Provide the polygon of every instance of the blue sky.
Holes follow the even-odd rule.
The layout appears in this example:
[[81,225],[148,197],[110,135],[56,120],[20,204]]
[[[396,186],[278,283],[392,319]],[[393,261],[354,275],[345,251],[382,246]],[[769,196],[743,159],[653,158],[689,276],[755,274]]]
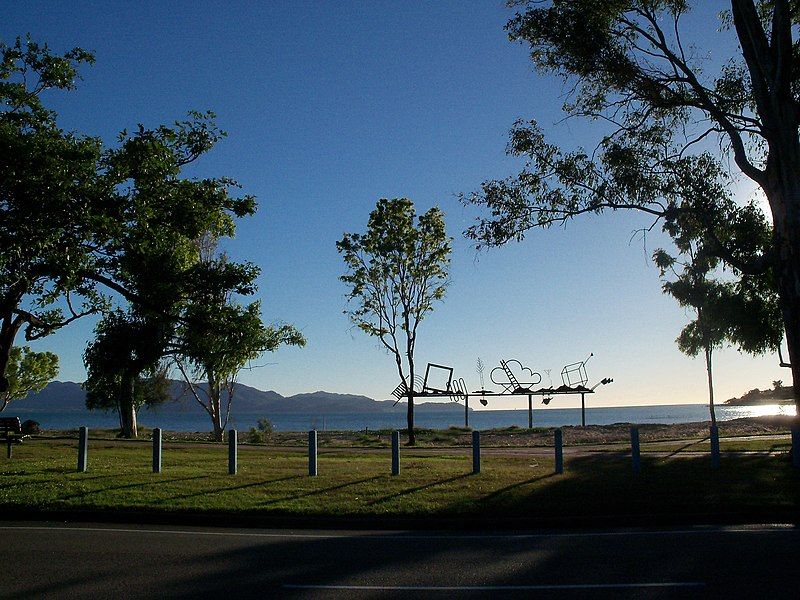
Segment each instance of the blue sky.
[[[232,257],[261,266],[260,292],[265,320],[291,322],[306,334],[308,347],[280,349],[240,375],[240,382],[288,395],[322,389],[386,398],[398,382],[392,359],[371,339],[352,327],[344,314],[343,264],[334,246],[344,231],[362,231],[378,198],[409,196],[421,211],[438,204],[445,212],[454,249],[448,297],[421,327],[416,362],[447,364],[475,390],[480,385],[474,364],[479,356],[491,368],[502,358],[517,359],[559,385],[561,367],[595,353],[587,368],[592,383],[608,375],[616,380],[590,400],[596,406],[704,402],[707,398],[704,362],[681,355],[673,342],[688,316],[661,292],[658,273],[648,256],[666,241],[657,233],[631,241],[632,232],[650,223],[638,214],[614,214],[572,222],[565,228],[532,232],[524,242],[478,254],[461,235],[476,213],[459,205],[455,194],[475,190],[483,180],[513,174],[519,165],[504,154],[508,130],[516,118],[536,118],[553,140],[565,146],[593,145],[592,128],[579,121],[562,122],[563,83],[535,73],[523,47],[509,43],[502,28],[512,13],[500,1],[476,2],[16,2],[5,9],[0,34],[7,43],[26,32],[60,52],[77,45],[95,51],[97,64],[85,69],[77,91],[47,95],[47,102],[60,113],[62,127],[113,140],[117,132],[140,123],[152,126],[182,118],[188,110],[213,110],[229,136],[192,169],[196,176],[231,176],[259,200],[259,214],[238,224],[238,237],[225,245]],[[716,393],[721,400],[790,376],[772,356],[755,358],[725,349],[715,359]],[[84,378],[81,356],[94,324],[85,319],[35,345],[60,354],[63,380]],[[714,15],[725,3],[708,3],[689,21],[690,33],[703,41],[710,61],[724,56],[732,41],[718,30]],[[524,402],[497,401],[488,408],[508,408]],[[550,407],[570,407],[580,400],[557,400]]]

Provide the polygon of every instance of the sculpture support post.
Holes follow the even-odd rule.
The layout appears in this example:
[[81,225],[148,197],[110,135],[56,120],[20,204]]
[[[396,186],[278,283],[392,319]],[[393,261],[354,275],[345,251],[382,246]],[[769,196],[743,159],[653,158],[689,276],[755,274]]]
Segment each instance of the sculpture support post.
[[532,399],[532,395],[528,393],[528,428],[531,429],[533,428]]

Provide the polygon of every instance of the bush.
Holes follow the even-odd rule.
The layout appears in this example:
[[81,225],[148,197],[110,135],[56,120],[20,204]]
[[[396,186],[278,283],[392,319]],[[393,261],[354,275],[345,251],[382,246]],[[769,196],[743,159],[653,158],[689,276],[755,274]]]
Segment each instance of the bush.
[[251,443],[265,443],[273,432],[273,426],[269,418],[265,417],[258,420],[256,428],[251,428],[248,435],[248,441]]
[[248,443],[259,444],[265,443],[266,437],[263,432],[255,428],[250,428],[248,436]]
[[21,428],[22,434],[27,435],[35,435],[41,433],[41,428],[39,423],[30,419],[25,421],[21,424]]

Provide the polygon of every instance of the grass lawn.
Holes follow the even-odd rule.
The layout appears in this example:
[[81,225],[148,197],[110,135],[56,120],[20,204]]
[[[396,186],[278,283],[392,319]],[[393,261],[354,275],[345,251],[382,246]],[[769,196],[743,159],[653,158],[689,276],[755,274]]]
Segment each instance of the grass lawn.
[[390,476],[390,452],[385,449],[319,451],[319,477],[307,477],[307,458],[303,450],[240,446],[238,475],[227,475],[227,449],[224,445],[164,444],[163,474],[152,474],[150,444],[93,439],[90,444],[88,473],[76,473],[77,441],[35,439],[15,447],[12,460],[3,459],[0,480],[0,506],[8,516],[18,510],[46,513],[56,511],[98,511],[156,513],[221,513],[234,517],[303,517],[307,516],[421,518],[465,517],[478,526],[482,519],[540,519],[553,521],[627,515],[689,516],[698,513],[733,515],[792,515],[800,505],[800,472],[791,468],[786,456],[723,456],[720,470],[711,470],[709,456],[642,457],[642,473],[632,476],[629,459],[621,454],[605,453],[567,457],[565,474],[554,475],[552,458],[523,451],[484,453],[481,474],[473,476],[470,450],[455,447],[441,451],[401,449],[401,475]]

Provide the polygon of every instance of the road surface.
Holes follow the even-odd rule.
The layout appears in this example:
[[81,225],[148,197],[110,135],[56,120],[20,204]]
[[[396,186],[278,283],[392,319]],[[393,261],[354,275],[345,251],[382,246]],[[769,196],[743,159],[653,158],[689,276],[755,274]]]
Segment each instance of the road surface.
[[290,597],[531,597],[715,597],[800,598],[800,532],[792,525],[571,532],[468,533],[274,530],[4,522],[0,524],[2,539],[1,598],[206,598],[223,599]]

